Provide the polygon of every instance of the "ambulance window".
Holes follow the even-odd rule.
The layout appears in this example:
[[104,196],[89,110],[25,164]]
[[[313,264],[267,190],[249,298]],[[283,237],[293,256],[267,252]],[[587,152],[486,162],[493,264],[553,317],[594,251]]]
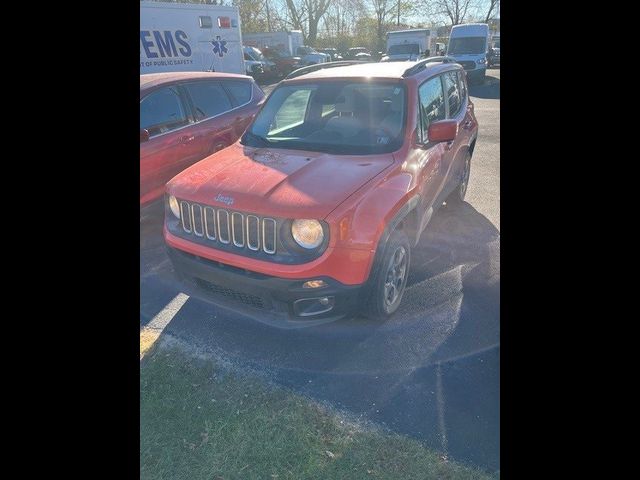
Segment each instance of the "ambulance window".
[[210,16],[199,16],[199,24],[200,28],[212,28],[212,20]]
[[195,116],[198,121],[218,115],[232,108],[230,100],[226,93],[218,82],[203,81],[186,84],[185,86],[192,100]]

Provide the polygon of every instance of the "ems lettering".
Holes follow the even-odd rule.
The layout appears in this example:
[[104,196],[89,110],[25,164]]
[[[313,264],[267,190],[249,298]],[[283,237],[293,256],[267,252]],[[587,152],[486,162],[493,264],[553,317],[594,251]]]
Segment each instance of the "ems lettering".
[[153,34],[161,57],[174,57],[178,56],[171,31],[164,31],[163,34],[158,31],[154,31]]
[[164,31],[140,31],[140,38],[141,46],[145,53],[147,58],[169,58],[182,56],[185,57],[190,57],[192,53],[191,47],[188,42],[188,37],[184,31],[178,30],[174,32],[166,30]]

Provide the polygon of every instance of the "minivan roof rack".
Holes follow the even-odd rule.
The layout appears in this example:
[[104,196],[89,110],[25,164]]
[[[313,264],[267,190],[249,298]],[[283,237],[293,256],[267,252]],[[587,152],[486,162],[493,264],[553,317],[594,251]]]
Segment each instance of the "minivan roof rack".
[[403,78],[414,75],[419,72],[426,68],[427,64],[432,63],[439,63],[437,62],[446,63],[456,63],[455,59],[451,57],[445,56],[432,56],[434,57],[429,57],[418,62],[406,70],[402,75]]
[[321,69],[352,65],[357,64],[363,64],[369,62],[359,61],[337,61],[333,62],[328,62],[315,64],[300,68],[289,73],[285,78],[286,80],[298,77]]

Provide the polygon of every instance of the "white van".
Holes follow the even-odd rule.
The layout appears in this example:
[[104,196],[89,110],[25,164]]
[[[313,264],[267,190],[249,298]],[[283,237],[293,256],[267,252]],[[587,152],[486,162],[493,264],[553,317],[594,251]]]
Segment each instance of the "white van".
[[292,31],[267,32],[257,33],[248,33],[243,35],[243,41],[245,45],[256,47],[260,49],[268,47],[269,48],[279,50],[287,56],[297,56],[297,48],[304,45],[303,32],[298,30]]
[[489,25],[477,23],[475,24],[467,24],[455,25],[451,29],[447,51],[447,55],[454,58],[456,62],[462,65],[466,72],[470,83],[484,83],[486,73],[489,32]]
[[140,74],[179,71],[210,71],[245,74],[245,68],[241,40],[241,28],[238,7],[212,5],[140,1]]
[[436,55],[436,31],[429,29],[409,29],[411,30],[393,31],[387,33],[387,38],[386,53],[381,59],[382,62],[391,61],[414,61],[424,57]]
[[302,31],[296,30],[291,31],[271,32],[245,34],[243,37],[244,45],[256,47],[260,49],[267,47],[279,50],[287,56],[300,57],[299,64],[301,66],[327,62],[330,61],[330,56],[326,54],[315,51],[312,47],[304,46],[304,41]]

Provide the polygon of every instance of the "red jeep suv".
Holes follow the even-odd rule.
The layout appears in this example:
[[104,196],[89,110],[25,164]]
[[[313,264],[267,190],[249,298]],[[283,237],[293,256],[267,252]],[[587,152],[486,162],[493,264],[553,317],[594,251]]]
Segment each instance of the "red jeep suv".
[[244,304],[259,320],[283,326],[310,325],[334,320],[358,310],[372,318],[383,319],[394,313],[402,300],[411,262],[411,253],[438,206],[461,204],[465,195],[478,128],[462,67],[442,57],[415,62],[398,62],[345,65],[353,62],[324,63],[293,72],[275,88],[241,139],[232,146],[205,159],[176,176],[167,184],[164,233],[170,258],[187,292],[220,303]]
[[175,72],[140,75],[140,206],[143,207],[162,197],[166,182],[178,173],[199,160],[235,142],[244,131],[257,111],[264,95],[251,77],[231,74],[199,72]]

